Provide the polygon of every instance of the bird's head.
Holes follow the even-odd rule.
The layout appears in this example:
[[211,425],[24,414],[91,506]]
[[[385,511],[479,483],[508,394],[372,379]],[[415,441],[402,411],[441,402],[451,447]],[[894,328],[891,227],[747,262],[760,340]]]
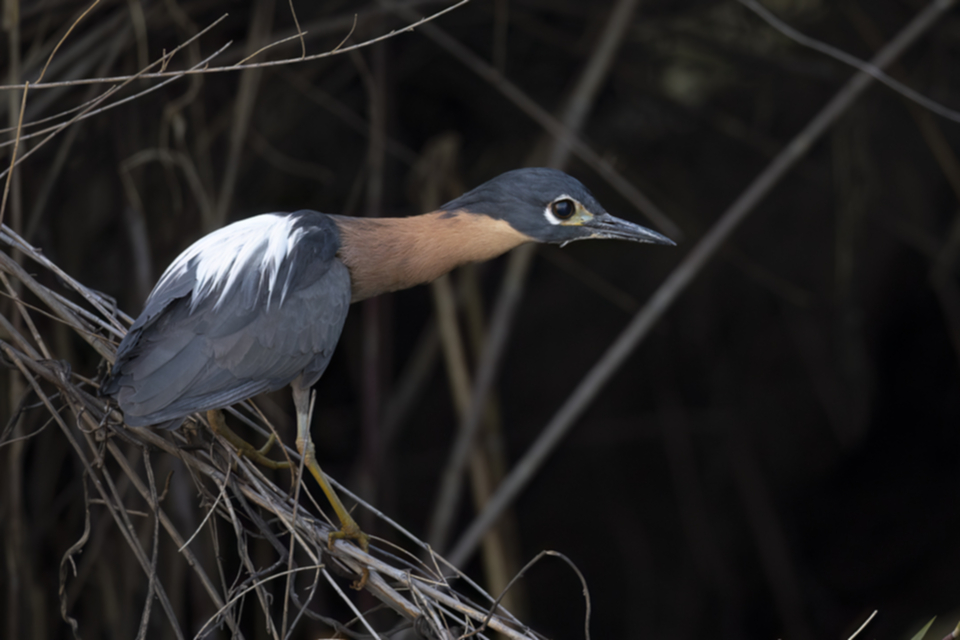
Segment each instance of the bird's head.
[[547,168],[525,168],[505,172],[441,207],[446,211],[463,211],[474,214],[482,214],[506,222],[517,231],[537,242],[565,245],[570,242],[586,239],[619,239],[652,244],[675,245],[669,238],[644,227],[612,216],[605,210],[581,182],[561,171]]

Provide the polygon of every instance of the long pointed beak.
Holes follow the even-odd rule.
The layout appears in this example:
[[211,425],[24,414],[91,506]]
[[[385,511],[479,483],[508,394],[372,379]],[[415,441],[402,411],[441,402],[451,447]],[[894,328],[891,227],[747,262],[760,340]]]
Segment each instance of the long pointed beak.
[[636,242],[675,246],[675,242],[664,236],[652,230],[634,223],[617,218],[607,213],[596,214],[582,226],[589,229],[595,234],[591,237],[627,240]]

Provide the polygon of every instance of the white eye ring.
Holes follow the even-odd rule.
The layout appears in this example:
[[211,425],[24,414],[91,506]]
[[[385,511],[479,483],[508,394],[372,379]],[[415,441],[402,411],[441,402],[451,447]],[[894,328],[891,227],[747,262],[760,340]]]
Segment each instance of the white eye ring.
[[563,194],[550,202],[544,210],[544,216],[551,225],[559,225],[563,224],[563,220],[568,220],[573,214],[562,220],[555,215],[552,210],[555,204],[565,200],[570,201],[576,209],[582,206],[577,200],[565,194]]

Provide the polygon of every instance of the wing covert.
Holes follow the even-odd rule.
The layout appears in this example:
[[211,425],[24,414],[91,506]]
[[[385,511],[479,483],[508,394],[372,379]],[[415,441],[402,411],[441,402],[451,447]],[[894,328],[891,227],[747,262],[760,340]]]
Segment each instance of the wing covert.
[[190,246],[164,273],[120,347],[111,377],[103,384],[103,393],[115,395],[130,425],[140,426],[176,420],[197,411],[219,408],[263,392],[281,388],[302,374],[310,385],[320,377],[329,362],[341,332],[350,302],[350,273],[335,255],[340,241],[336,226],[326,216],[311,211],[285,215],[270,214],[225,227]]

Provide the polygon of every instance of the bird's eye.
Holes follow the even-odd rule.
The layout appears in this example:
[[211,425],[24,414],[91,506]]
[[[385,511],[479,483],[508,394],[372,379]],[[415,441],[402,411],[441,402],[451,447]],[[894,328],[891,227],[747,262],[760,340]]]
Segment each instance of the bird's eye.
[[574,213],[576,209],[574,202],[568,199],[561,199],[551,204],[550,207],[551,213],[557,218],[563,220],[570,218]]

